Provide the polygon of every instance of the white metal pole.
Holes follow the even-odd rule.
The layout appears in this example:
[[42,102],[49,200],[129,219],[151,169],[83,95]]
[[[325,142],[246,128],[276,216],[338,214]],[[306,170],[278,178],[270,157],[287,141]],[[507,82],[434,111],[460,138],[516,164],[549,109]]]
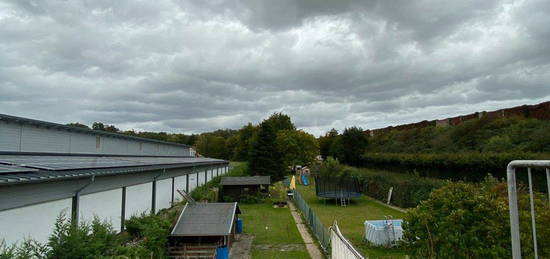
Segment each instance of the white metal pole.
[[519,219],[517,201],[516,183],[515,168],[509,164],[507,168],[507,175],[508,193],[509,203],[510,223],[511,229],[512,249],[512,253],[513,259],[521,259],[521,247],[520,242],[519,223]]
[[547,185],[547,189],[549,201],[550,204],[550,170],[548,167],[546,170]]
[[533,237],[534,253],[535,259],[538,259],[538,253],[537,240],[536,229],[535,214],[534,201],[533,194],[532,177],[531,168],[528,168],[528,173],[529,189],[530,201],[532,230]]

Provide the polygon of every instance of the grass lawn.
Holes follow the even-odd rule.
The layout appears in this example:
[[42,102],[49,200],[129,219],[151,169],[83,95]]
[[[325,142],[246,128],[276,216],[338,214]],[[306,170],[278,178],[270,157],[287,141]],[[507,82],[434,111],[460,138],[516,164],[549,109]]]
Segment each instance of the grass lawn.
[[310,257],[307,251],[287,251],[283,252],[279,251],[254,250],[253,250],[252,253],[252,258],[255,259],[291,259],[289,258],[296,259],[310,259]]
[[400,219],[404,217],[404,213],[385,206],[378,203],[368,197],[364,196],[354,199],[351,204],[346,207],[337,206],[334,201],[318,199],[315,194],[315,189],[314,185],[304,186],[297,184],[297,189],[322,222],[326,227],[330,226],[336,220],[344,236],[365,256],[371,258],[404,258],[405,254],[402,249],[394,248],[390,249],[370,247],[364,240],[364,220],[371,220],[384,219],[384,215],[391,215],[395,219]]
[[[255,236],[253,243],[252,256],[253,259],[274,258],[310,258],[303,241],[299,233],[288,208],[273,208],[271,200],[267,199],[264,203],[256,204],[238,204],[242,212],[241,218],[243,219],[243,228],[244,233],[251,234]],[[287,245],[292,244],[302,248],[297,251],[279,251],[275,248],[271,250],[258,249],[254,247],[257,245]]]

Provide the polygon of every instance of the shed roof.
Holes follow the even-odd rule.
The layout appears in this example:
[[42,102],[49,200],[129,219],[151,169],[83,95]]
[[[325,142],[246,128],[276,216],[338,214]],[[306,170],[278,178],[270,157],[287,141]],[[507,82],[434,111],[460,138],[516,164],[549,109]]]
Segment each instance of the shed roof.
[[235,215],[241,213],[239,208],[237,202],[232,203],[205,203],[187,204],[181,213],[179,218],[174,228],[171,233],[171,236],[225,236],[231,234]]
[[270,176],[249,176],[247,177],[222,177],[221,180],[220,185],[269,185],[270,183]]

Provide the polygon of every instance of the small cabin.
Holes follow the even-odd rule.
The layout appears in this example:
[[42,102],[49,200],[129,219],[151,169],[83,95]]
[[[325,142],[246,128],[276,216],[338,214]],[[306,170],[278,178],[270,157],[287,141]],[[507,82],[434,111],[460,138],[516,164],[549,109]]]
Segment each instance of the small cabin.
[[180,215],[178,220],[169,237],[170,248],[169,253],[171,257],[182,258],[212,258],[219,249],[230,249],[236,232],[236,223],[241,212],[236,201],[232,203],[197,203],[193,204],[189,203],[185,206]]
[[220,198],[226,197],[230,197],[238,202],[242,196],[246,195],[250,195],[254,196],[260,193],[267,193],[269,190],[270,180],[270,176],[249,176],[247,177],[222,177],[220,184],[221,189],[220,192]]

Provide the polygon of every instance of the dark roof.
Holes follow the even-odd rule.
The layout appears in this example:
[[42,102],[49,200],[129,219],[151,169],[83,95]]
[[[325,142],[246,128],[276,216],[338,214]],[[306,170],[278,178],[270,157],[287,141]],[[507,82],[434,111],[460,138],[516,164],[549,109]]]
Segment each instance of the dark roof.
[[235,215],[241,213],[239,208],[237,202],[232,203],[205,203],[187,204],[181,213],[179,218],[174,228],[171,233],[171,236],[225,236],[231,234]]
[[72,155],[68,156],[34,155],[12,155],[0,155],[0,185],[8,185],[33,182],[60,180],[88,177],[94,175],[104,175],[123,174],[155,170],[190,167],[198,165],[211,165],[228,163],[224,160],[208,158],[180,157],[120,156],[76,156]]
[[220,185],[269,185],[270,183],[270,176],[249,176],[247,177],[222,177],[221,180]]
[[158,140],[132,136],[98,130],[94,130],[66,125],[44,121],[25,118],[3,114],[0,114],[0,121],[15,122],[13,123],[26,124],[33,125],[48,128],[53,128],[55,129],[94,135],[107,136],[111,137],[131,140],[169,145],[189,148],[189,145],[163,141]]

